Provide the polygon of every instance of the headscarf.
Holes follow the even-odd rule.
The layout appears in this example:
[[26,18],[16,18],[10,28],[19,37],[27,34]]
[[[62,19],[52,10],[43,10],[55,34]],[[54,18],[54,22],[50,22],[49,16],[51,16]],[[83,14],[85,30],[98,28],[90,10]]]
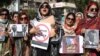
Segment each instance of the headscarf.
[[41,16],[40,10],[44,4],[47,4],[49,10],[47,15],[45,16],[47,17],[51,15],[52,13],[51,14],[51,9],[50,5],[46,2],[42,2],[44,3],[40,4],[38,11],[38,15],[37,19],[40,19],[38,20],[42,19],[42,14]]
[[[40,11],[41,8],[43,4],[47,4],[49,9],[48,13],[49,12],[45,17],[46,17],[46,18],[51,15],[52,15],[51,11],[51,7],[50,6],[47,2],[42,2],[44,3],[41,3],[38,9],[37,13],[38,13],[34,19],[30,21],[30,23],[33,27],[35,22],[36,23],[42,19],[43,19],[41,14]],[[33,22],[34,22],[34,23],[33,24]]]
[[[63,26],[62,26],[64,30],[65,34],[66,37],[67,35],[70,36],[75,36],[75,34],[76,36],[75,31],[77,27],[76,18],[74,13],[68,13],[66,17],[65,18]],[[72,26],[68,26],[66,23],[66,20],[69,15],[73,15],[74,19],[73,21],[73,25]]]
[[82,32],[81,31],[83,28],[88,29],[99,29],[100,31],[100,25],[99,27],[100,21],[100,17],[99,19],[97,15],[95,18],[89,19],[88,20],[87,13],[87,12],[91,5],[96,5],[99,11],[99,8],[96,2],[90,1],[86,8],[84,12],[84,19],[81,19],[78,25],[77,31],[76,29],[77,34],[81,34]]
[[[86,8],[84,12],[85,16],[85,17],[89,17],[94,15],[90,13],[87,13],[89,9],[92,5],[96,5],[97,9],[97,15],[99,11],[99,6],[97,2],[91,1],[90,1]],[[95,16],[98,17],[98,16],[99,15]]]

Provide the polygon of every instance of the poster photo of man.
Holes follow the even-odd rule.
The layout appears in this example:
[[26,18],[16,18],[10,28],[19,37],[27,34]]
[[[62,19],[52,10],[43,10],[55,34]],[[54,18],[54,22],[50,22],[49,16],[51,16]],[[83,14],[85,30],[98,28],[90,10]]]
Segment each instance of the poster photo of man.
[[99,30],[95,30],[87,29],[85,35],[85,47],[88,48],[96,48],[99,42]]

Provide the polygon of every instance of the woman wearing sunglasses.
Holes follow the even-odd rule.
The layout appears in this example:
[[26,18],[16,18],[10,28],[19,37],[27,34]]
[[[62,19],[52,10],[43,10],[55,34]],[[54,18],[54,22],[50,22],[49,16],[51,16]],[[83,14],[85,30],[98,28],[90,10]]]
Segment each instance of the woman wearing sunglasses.
[[[76,23],[76,17],[75,17],[75,14],[70,12],[67,15],[65,18],[64,22],[62,26],[65,34],[64,36],[65,38],[66,36],[76,36],[76,34],[75,31],[77,27],[77,23]],[[78,55],[75,54],[68,54],[68,53],[67,54],[60,54],[61,56],[75,56],[75,55],[78,56]],[[74,43],[75,44],[75,43],[73,39],[71,41],[67,40],[67,43],[68,41],[70,42],[70,44]],[[75,46],[73,48],[75,48]],[[80,55],[79,56],[80,56]]]
[[[87,28],[88,29],[98,29],[100,32],[100,24],[99,26],[100,22],[100,18],[98,16],[99,11],[99,7],[97,3],[97,2],[90,1],[88,5],[87,6],[86,11],[85,9],[84,16],[85,16],[84,19],[83,19],[79,22],[77,30],[76,29],[77,34],[83,34],[84,36],[84,34]],[[86,49],[88,50],[84,49],[86,50],[85,53],[86,51],[85,55],[90,56],[98,56],[98,54],[100,55],[99,53],[98,53],[100,51],[100,47],[99,47],[95,49]],[[98,51],[98,52],[97,52],[97,51]]]
[[74,13],[68,13],[66,17],[65,18],[64,25],[62,26],[65,32],[65,35],[68,36],[68,35],[71,36],[75,36],[76,35],[75,32],[77,26],[76,22],[76,18]]
[[[37,34],[37,33],[42,33],[40,32],[39,28],[36,27],[34,27],[34,24],[35,22],[40,22],[41,20],[47,19],[49,16],[53,15],[51,14],[51,8],[50,5],[47,2],[43,2],[40,6],[39,8],[39,11],[38,11],[38,16],[31,21],[31,24],[33,26],[33,28],[30,30],[30,33],[34,35],[34,34]],[[50,56],[50,47],[48,46],[48,49],[47,50],[44,50],[39,48],[35,48],[35,51],[34,51],[34,47],[32,48],[33,49],[33,53],[32,52],[33,56]],[[54,27],[52,27],[52,26],[54,26],[55,23],[55,21],[54,24],[51,25],[52,30],[54,32]],[[51,36],[50,36],[51,37]],[[49,44],[50,45],[50,44]],[[36,51],[36,52],[35,52]]]
[[[25,37],[24,35],[23,42],[22,46],[23,44],[22,49],[23,47],[22,51],[23,55],[21,56],[30,56],[30,43],[29,32]],[[29,18],[27,14],[22,12],[21,14],[20,12],[20,21],[19,19],[20,24],[27,24],[28,28],[29,29],[30,29],[29,20]],[[23,25],[23,29],[24,33],[26,30],[24,29],[26,29]]]
[[[22,37],[14,37],[10,36],[12,39],[11,38],[12,42],[12,56],[22,56]],[[13,12],[12,17],[12,24],[20,24],[20,16],[19,12]],[[16,26],[12,28],[14,32],[14,29],[16,31],[17,30],[17,26],[15,25],[13,26]]]
[[[8,32],[8,27],[11,22],[10,19],[9,14],[9,10],[5,8],[0,8],[0,25],[5,26],[4,27],[3,30],[4,28],[4,33],[3,34],[5,38],[6,39],[2,38],[5,40],[1,41],[0,42],[0,47],[1,45],[0,50],[0,55],[3,56],[7,55],[8,56],[12,54],[11,51],[11,45],[10,38]],[[0,30],[2,30],[1,28]],[[2,26],[0,26],[0,27],[1,27]],[[1,40],[2,40],[2,39],[1,38]]]

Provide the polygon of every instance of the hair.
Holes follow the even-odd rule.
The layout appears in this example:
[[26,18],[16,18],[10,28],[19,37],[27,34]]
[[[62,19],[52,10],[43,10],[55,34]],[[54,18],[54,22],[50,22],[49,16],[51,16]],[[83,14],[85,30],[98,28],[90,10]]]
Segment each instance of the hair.
[[87,10],[89,10],[89,9],[92,5],[96,5],[99,12],[99,7],[98,3],[94,1],[90,1],[87,7]]
[[69,12],[65,18],[65,20],[68,19],[68,16],[71,15],[74,17],[74,24],[76,20],[75,14],[71,12],[70,13]]
[[[19,12],[15,11],[16,12],[12,12],[11,15],[11,19],[13,22],[14,23],[18,23],[19,25],[19,19],[20,15],[19,17]],[[13,17],[16,15],[18,15],[18,19],[17,17],[18,22],[15,21],[17,20]]]
[[29,23],[29,18],[27,14],[23,12],[21,13],[20,14],[20,20],[22,15],[26,15],[27,18],[26,19]]
[[3,12],[7,12],[7,18],[10,18],[9,14],[9,10],[5,8],[1,8],[0,10],[0,14]]
[[39,11],[42,16],[42,12],[41,14],[40,10],[44,4],[47,4],[49,10],[46,16],[52,15],[51,14],[51,8],[49,4],[47,3],[49,2],[45,2],[41,4],[39,10]]
[[17,12],[13,12],[12,17],[13,18],[15,14],[18,14],[19,17],[19,13]]

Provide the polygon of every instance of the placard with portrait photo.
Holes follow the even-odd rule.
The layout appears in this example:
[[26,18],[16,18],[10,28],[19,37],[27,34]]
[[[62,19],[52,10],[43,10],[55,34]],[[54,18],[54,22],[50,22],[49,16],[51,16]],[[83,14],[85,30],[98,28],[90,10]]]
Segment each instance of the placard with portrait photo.
[[75,53],[79,54],[77,53],[83,53],[83,46],[82,48],[83,44],[83,37],[78,35],[79,36],[67,36],[63,38],[61,43],[60,52],[62,54],[77,54]]
[[84,44],[85,48],[93,48],[93,49],[97,48],[97,47],[99,43],[99,30],[95,29],[87,29],[85,33],[85,40],[84,41],[86,42],[84,43],[85,45]]
[[28,24],[10,24],[10,29],[9,27],[10,31],[9,34],[10,32],[10,36],[15,37],[22,37],[26,36],[26,35],[28,32]]
[[5,39],[5,26],[2,24],[0,24],[0,41],[4,41]]

